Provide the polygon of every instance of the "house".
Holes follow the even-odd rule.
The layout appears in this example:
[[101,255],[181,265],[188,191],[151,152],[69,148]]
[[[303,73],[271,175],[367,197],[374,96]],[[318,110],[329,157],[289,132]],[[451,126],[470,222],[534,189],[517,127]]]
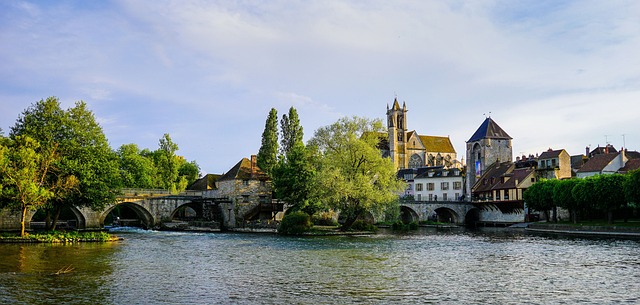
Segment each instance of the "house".
[[620,169],[624,167],[628,160],[625,154],[624,149],[620,152],[612,153],[596,154],[587,161],[576,173],[576,177],[583,178],[596,175],[609,174],[616,173]]
[[236,210],[236,214],[244,220],[263,219],[270,219],[274,217],[276,213],[282,210],[282,205],[272,204],[272,186],[270,178],[257,165],[257,156],[252,154],[251,159],[243,158],[226,173],[216,180],[217,189],[210,191],[209,197],[227,197],[232,203]]
[[571,178],[572,174],[571,165],[571,157],[565,149],[555,150],[549,149],[538,156],[537,174],[539,178],[550,179],[560,179]]
[[413,184],[414,199],[417,201],[460,201],[464,200],[464,174],[462,170],[457,168],[432,167],[414,177]]
[[202,177],[191,184],[187,189],[188,190],[204,191],[209,190],[217,189],[216,181],[223,175],[217,174],[207,174]]
[[499,204],[504,203],[510,203],[517,207],[524,208],[523,192],[536,181],[535,172],[535,168],[531,167],[523,167],[519,168],[512,162],[496,162],[484,171],[482,176],[477,180],[472,189],[473,202],[490,202]]

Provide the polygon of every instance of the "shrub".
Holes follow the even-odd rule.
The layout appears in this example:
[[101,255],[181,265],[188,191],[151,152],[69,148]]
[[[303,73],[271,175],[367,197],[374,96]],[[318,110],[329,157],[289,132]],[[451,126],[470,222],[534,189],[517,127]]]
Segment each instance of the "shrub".
[[278,228],[278,233],[286,235],[298,235],[310,230],[313,226],[310,219],[309,215],[305,213],[300,211],[296,211],[285,215],[282,220]]
[[337,226],[339,225],[338,221],[334,218],[335,213],[331,212],[319,212],[315,214],[314,214],[312,218],[313,225],[330,226]]
[[392,230],[396,231],[400,231],[405,232],[412,230],[417,230],[418,228],[418,223],[416,222],[411,222],[407,224],[403,223],[402,221],[398,220],[392,224]]
[[372,224],[362,220],[356,220],[351,227],[352,230],[357,231],[364,231],[375,232],[379,229],[374,225]]

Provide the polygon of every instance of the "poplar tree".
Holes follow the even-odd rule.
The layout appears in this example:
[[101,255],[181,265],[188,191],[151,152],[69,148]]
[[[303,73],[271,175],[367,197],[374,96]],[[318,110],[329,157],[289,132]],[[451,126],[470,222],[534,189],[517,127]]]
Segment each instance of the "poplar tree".
[[270,111],[265,124],[265,128],[263,132],[261,145],[257,157],[257,164],[259,168],[270,176],[271,176],[272,170],[277,163],[278,145],[278,118],[276,109],[272,108]]
[[284,114],[281,121],[281,130],[282,134],[281,143],[281,155],[285,157],[293,150],[294,146],[298,143],[302,143],[303,139],[303,129],[300,122],[296,109],[292,106],[289,110],[288,116]]

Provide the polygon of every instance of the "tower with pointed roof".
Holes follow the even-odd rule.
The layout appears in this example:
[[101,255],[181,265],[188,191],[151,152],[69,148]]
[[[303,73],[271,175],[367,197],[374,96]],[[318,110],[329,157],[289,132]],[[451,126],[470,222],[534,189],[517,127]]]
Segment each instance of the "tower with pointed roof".
[[456,159],[456,152],[449,137],[433,136],[427,136],[418,134],[415,130],[408,131],[407,124],[407,108],[405,102],[401,108],[396,98],[393,103],[391,109],[387,104],[387,124],[388,130],[387,141],[382,145],[383,155],[390,157],[397,170],[411,168],[417,168],[431,166],[460,167],[460,163]]
[[407,132],[406,125],[406,115],[407,111],[405,102],[401,109],[396,97],[391,109],[387,106],[388,139],[389,145],[389,155],[396,166],[396,168],[404,168],[405,158],[404,150]]
[[477,180],[482,174],[484,170],[488,168],[493,164],[497,162],[512,162],[513,158],[511,137],[490,117],[488,116],[467,142],[466,152],[467,166],[467,194],[471,194],[471,190]]

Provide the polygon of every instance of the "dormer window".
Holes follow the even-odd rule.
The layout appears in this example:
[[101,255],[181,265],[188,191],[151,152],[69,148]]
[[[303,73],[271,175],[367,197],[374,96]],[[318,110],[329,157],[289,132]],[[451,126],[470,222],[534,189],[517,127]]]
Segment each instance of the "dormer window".
[[443,171],[442,174],[442,176],[448,176],[449,171],[448,173],[448,171]]
[[428,175],[429,177],[433,177],[434,176],[434,172],[429,172]]

